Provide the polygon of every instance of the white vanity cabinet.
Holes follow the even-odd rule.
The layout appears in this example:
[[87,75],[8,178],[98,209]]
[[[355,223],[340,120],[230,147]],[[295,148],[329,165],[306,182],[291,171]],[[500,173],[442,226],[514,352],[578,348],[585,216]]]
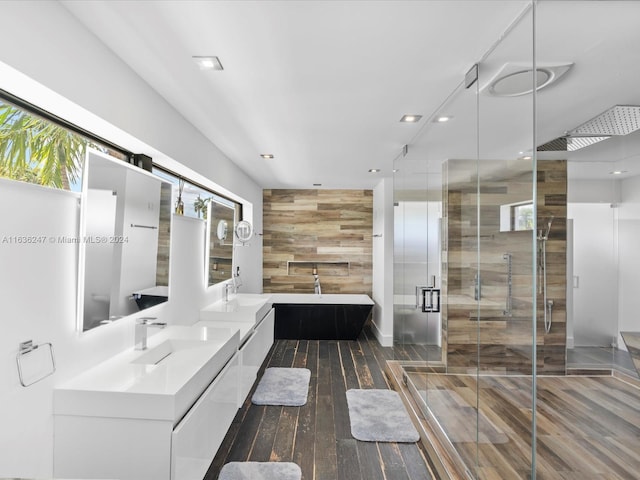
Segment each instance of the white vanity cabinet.
[[205,475],[237,412],[237,406],[235,400],[238,390],[238,383],[239,355],[237,353],[221,373],[172,432],[171,453],[171,480],[202,480]]
[[257,374],[274,341],[274,330],[275,310],[271,309],[267,315],[263,318],[240,349],[240,361],[241,369],[239,377],[240,380],[238,400],[238,408],[240,408],[244,402],[257,378]]
[[[79,479],[156,480],[202,480],[237,412],[240,361],[239,330],[184,327],[167,327],[170,340],[159,335],[153,337],[146,352],[127,351],[56,388],[54,392],[54,476],[58,478]],[[167,341],[172,344],[173,352],[154,364],[147,363],[157,349],[166,349]]]
[[237,411],[238,380],[239,356],[237,352],[175,428],[172,421],[151,419],[88,417],[72,415],[55,415],[55,459],[54,470],[56,477],[64,478],[138,480],[202,480],[206,473]]

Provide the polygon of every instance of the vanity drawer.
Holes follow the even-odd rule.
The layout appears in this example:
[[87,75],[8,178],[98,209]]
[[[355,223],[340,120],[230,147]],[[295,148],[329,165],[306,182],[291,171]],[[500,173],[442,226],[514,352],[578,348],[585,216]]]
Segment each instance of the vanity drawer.
[[275,313],[273,308],[263,319],[241,349],[241,370],[238,403],[238,408],[241,407],[256,380],[258,371],[269,351],[274,341],[274,319]]
[[213,382],[202,395],[187,414],[173,430],[171,446],[171,480],[202,480],[227,432],[237,411],[239,355],[235,354]]

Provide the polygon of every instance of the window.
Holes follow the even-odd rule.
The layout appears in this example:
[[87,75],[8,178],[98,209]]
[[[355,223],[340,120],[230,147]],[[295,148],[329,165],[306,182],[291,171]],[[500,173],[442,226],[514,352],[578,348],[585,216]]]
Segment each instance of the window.
[[241,218],[241,206],[240,204],[189,181],[177,175],[155,166],[152,168],[152,173],[163,179],[172,183],[173,187],[172,199],[174,212],[183,214],[183,215],[196,218],[207,219],[208,207],[211,201],[233,208],[236,212],[236,218]]
[[534,228],[533,207],[533,203],[524,203],[526,204],[513,205],[511,210],[512,212],[511,216],[512,228],[513,231],[531,230]]
[[534,210],[534,206],[532,200],[527,200],[508,204],[500,205],[500,232],[513,231],[520,231],[533,230],[535,225]]
[[[129,162],[134,155],[62,119],[40,109],[6,92],[0,90],[0,177],[37,184],[50,187],[80,192],[82,188],[82,175],[86,149],[90,147],[121,160]],[[173,184],[172,200],[174,212],[193,217],[207,219],[208,204],[213,201],[234,209],[238,219],[242,218],[241,204],[233,201],[161,168],[153,166],[151,172]]]
[[81,191],[82,171],[86,149],[89,146],[117,158],[128,161],[129,155],[91,136],[81,134],[82,130],[44,112],[38,112],[37,108],[17,99],[15,104],[4,99],[9,94],[1,94],[0,99],[0,177],[61,189]]

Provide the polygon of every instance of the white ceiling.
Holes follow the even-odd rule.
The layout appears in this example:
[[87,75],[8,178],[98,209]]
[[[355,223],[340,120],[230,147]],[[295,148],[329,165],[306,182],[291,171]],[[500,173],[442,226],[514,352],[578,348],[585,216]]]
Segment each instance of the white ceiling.
[[[245,172],[264,188],[312,188],[315,182],[326,188],[373,188],[383,176],[391,177],[393,164],[404,144],[409,144],[416,170],[439,172],[441,161],[475,152],[476,142],[473,126],[479,106],[480,128],[480,153],[495,158],[512,158],[531,145],[530,96],[506,99],[463,92],[439,109],[445,99],[462,82],[465,72],[495,44],[514,20],[526,9],[529,1],[363,1],[246,1],[98,0],[81,2],[66,0],[61,3]],[[539,137],[546,142],[616,104],[640,104],[637,85],[640,77],[640,31],[635,24],[640,16],[640,2],[577,2],[541,1],[538,16],[538,57],[542,60],[575,62],[575,66],[558,84],[540,92]],[[481,78],[488,78],[506,63],[531,59],[531,21],[524,18],[481,64]],[[197,55],[217,55],[225,71],[201,71],[191,58]],[[455,115],[447,134],[428,121],[438,110]],[[402,124],[398,121],[403,114],[424,114],[420,124]],[[262,160],[260,153],[274,153],[274,160]],[[367,173],[370,168],[383,169],[379,174]],[[596,161],[614,161],[607,154]]]

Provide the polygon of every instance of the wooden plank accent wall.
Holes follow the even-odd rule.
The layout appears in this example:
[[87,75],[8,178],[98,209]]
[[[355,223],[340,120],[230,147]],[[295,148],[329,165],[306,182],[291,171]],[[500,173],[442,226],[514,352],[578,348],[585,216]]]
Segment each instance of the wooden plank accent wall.
[[[534,273],[532,265],[534,244],[531,231],[500,232],[500,206],[532,199],[532,173],[526,169],[530,164],[505,161],[482,161],[480,165],[480,194],[478,198],[475,164],[470,169],[470,161],[450,160],[445,167],[444,209],[445,235],[443,249],[443,297],[445,301],[442,314],[443,358],[450,373],[465,373],[478,366],[484,371],[495,373],[513,373],[530,374],[532,370],[531,325]],[[565,161],[538,161],[538,228],[546,227],[548,217],[553,215],[554,219],[547,247],[547,272],[548,298],[554,301],[552,330],[546,335],[544,330],[542,293],[537,294],[537,368],[539,373],[564,375],[566,364],[566,196],[567,181]],[[507,261],[504,254],[510,254],[512,262],[512,289],[510,314],[507,307],[508,288]],[[475,301],[475,273],[481,277],[481,301]],[[480,241],[480,256],[476,251]],[[478,227],[478,200],[480,218]]]
[[[263,191],[263,289],[265,293],[314,293],[314,282],[312,271],[313,262],[317,261],[322,293],[359,293],[371,295],[372,285],[372,250],[373,194],[371,190],[308,190],[274,189]],[[291,261],[300,262],[312,262],[308,265],[297,264],[288,272],[287,264]],[[342,262],[349,262],[348,271]]]

